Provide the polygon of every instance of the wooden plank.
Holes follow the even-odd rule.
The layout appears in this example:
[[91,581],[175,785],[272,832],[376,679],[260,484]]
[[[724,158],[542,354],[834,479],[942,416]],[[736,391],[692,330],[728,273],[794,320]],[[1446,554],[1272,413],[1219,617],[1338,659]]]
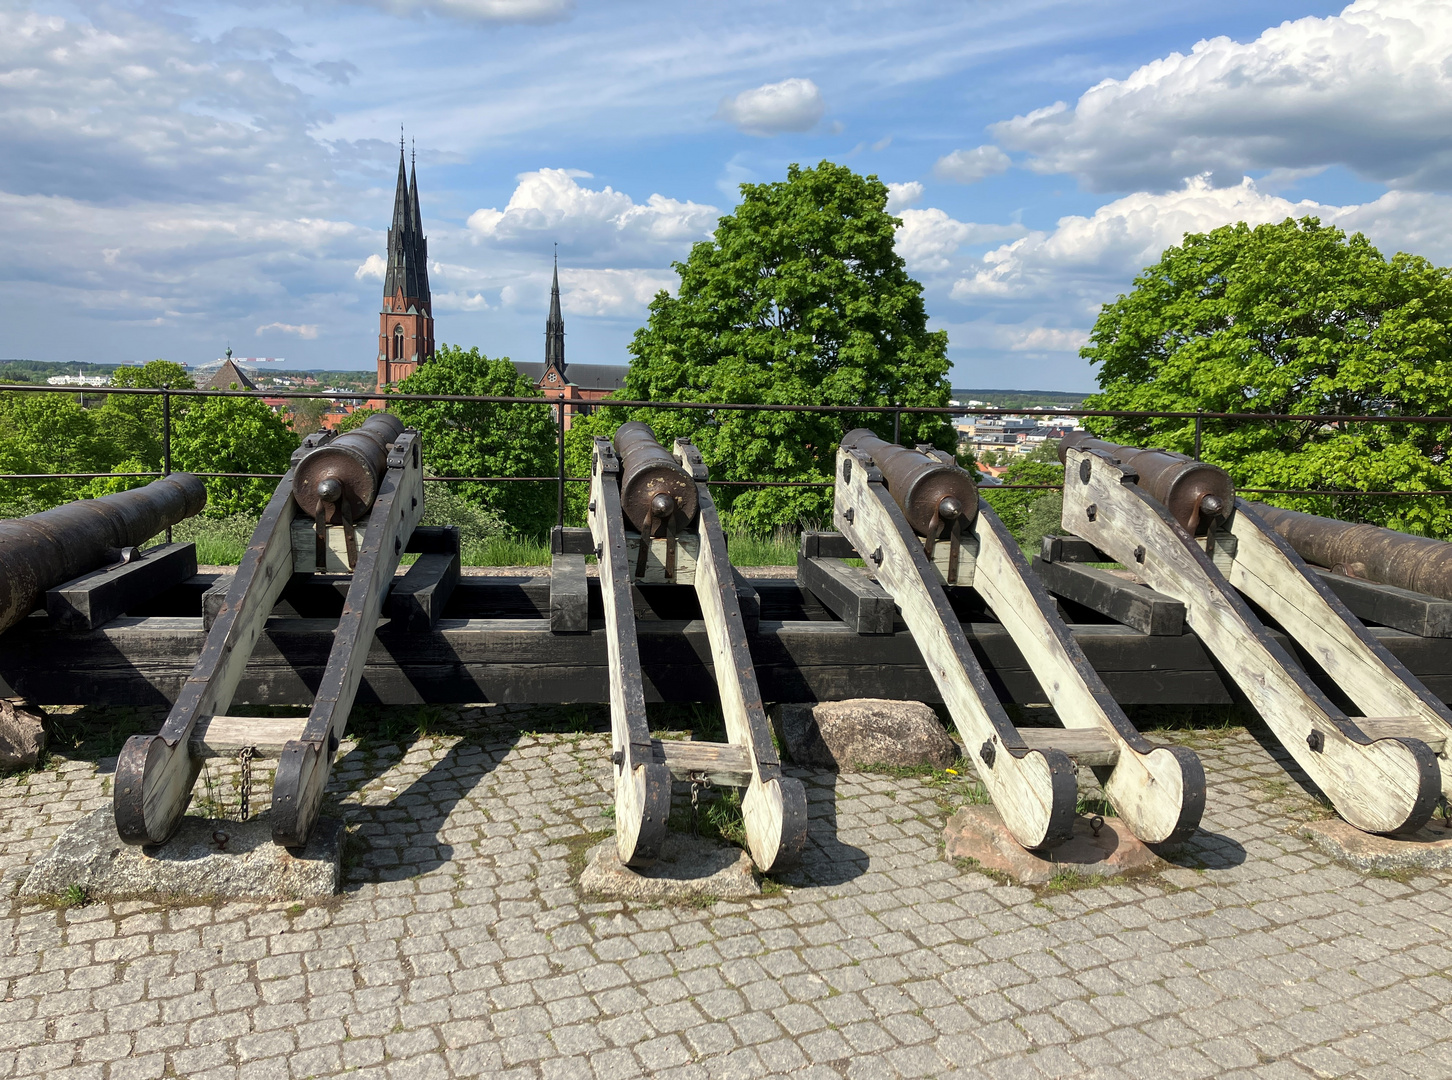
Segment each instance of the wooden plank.
[[325,526],[324,565],[320,568],[317,561],[315,523],[300,517],[293,521],[291,528],[291,541],[294,560],[293,572],[304,574],[316,572],[334,574],[351,574],[354,568],[350,565],[347,544],[347,533],[350,528],[353,534],[355,550],[361,552],[367,528],[367,521],[356,523],[352,526],[332,525]]
[[286,746],[280,756],[274,783],[272,829],[274,841],[288,847],[305,845],[320,807],[334,752],[343,734],[362,677],[367,657],[404,545],[423,512],[421,452],[417,433],[409,430],[390,445],[386,469],[368,519],[357,562],[325,670],[302,737]]
[[620,463],[609,440],[595,437],[588,515],[590,530],[596,546],[604,614],[615,792],[617,854],[624,864],[638,866],[649,865],[657,857],[665,837],[671,791],[668,771],[655,761],[646,715],[632,594],[631,567],[627,555],[619,485]]
[[655,761],[664,765],[675,779],[689,781],[703,775],[717,786],[747,787],[753,778],[753,768],[750,755],[744,747],[730,744],[681,740],[652,740]]
[[695,586],[706,626],[723,718],[730,742],[746,751],[752,774],[742,802],[747,845],[757,867],[763,874],[788,869],[799,863],[807,834],[807,805],[805,789],[800,780],[783,776],[756,677],[737,596],[735,577],[727,555],[727,543],[707,481],[709,475],[697,449],[686,440],[676,439],[673,455],[695,480],[698,504],[697,533],[699,555],[695,575]]
[[595,555],[596,550],[596,542],[589,528],[554,526],[551,531],[551,554]]
[[868,457],[855,451],[838,448],[833,523],[875,567],[878,582],[894,597],[970,754],[983,764],[980,774],[1011,835],[1026,848],[1049,848],[1065,841],[1071,833],[1076,797],[1075,768],[1065,755],[1052,751],[1030,751],[1023,743],[971,649],[935,570]]
[[276,758],[288,742],[300,739],[306,724],[306,717],[284,718],[267,718],[217,715],[200,719],[189,740],[189,751],[193,759],[234,757],[245,747],[251,747],[257,757]]
[[460,579],[461,571],[459,552],[422,554],[400,579],[395,578],[388,592],[386,611],[394,632],[417,633],[429,631],[439,621]]
[[210,631],[221,609],[231,588],[235,574],[220,574],[217,579],[202,595],[202,610],[203,626],[205,630]]
[[268,502],[206,641],[158,734],[131,737],[123,747],[116,768],[113,799],[119,836],[129,844],[162,843],[172,834],[187,805],[198,772],[185,747],[200,717],[226,711],[269,614],[291,575],[290,526],[296,511],[291,489],[294,466],[308,446],[307,440]]
[[852,559],[861,557],[847,537],[837,531],[803,531],[801,549],[808,557],[817,557],[843,559]]
[[1034,572],[1051,593],[1090,609],[1151,636],[1181,636],[1185,631],[1185,609],[1182,603],[1142,585],[1131,582],[1102,569],[1069,562],[1048,562],[1036,557],[1032,565]]
[[1357,717],[1356,721],[1359,727],[1374,739],[1391,738],[1415,738],[1425,743],[1440,756],[1445,755],[1449,733],[1446,726],[1419,717],[1373,718]]
[[132,607],[192,577],[197,571],[195,545],[191,543],[172,543],[150,549],[131,562],[94,571],[46,591],[46,611],[51,620],[65,629],[88,630],[97,627],[126,612]]
[[[1431,730],[1452,731],[1452,713],[1368,632],[1319,575],[1313,574],[1287,541],[1263,522],[1249,505],[1240,500],[1231,526],[1239,548],[1228,581],[1263,609],[1304,649],[1332,682],[1353,702],[1365,717],[1419,717]],[[1452,797],[1452,768],[1441,769],[1443,794]]]
[[733,565],[731,571],[744,630],[748,636],[754,636],[758,631],[761,615],[761,602],[759,593],[750,580],[741,574],[740,570]]
[[555,633],[582,633],[589,631],[589,598],[584,555],[574,554],[553,554],[549,583],[549,618],[550,630]]
[[1452,638],[1452,601],[1383,584],[1337,574],[1325,568],[1310,566],[1343,602],[1351,612],[1364,622],[1376,623],[1425,637],[1438,638]]
[[1120,759],[1120,744],[1105,731],[1096,727],[1065,728],[1029,727],[1019,726],[1018,731],[1026,746],[1035,749],[1057,749],[1068,755],[1080,767],[1114,767]]
[[1045,563],[1095,563],[1116,561],[1085,540],[1076,536],[1069,535],[1049,536],[1042,537],[1041,557]]
[[461,528],[455,525],[435,526],[420,526],[415,527],[404,548],[404,554],[461,554]]
[[858,634],[887,634],[893,632],[896,610],[892,597],[869,576],[865,568],[847,566],[841,559],[830,557],[808,557],[798,553],[797,581]]
[[1393,833],[1417,829],[1429,818],[1441,787],[1437,760],[1423,744],[1390,740],[1370,741],[1305,673],[1270,635],[1199,544],[1133,482],[1133,473],[1097,453],[1070,449],[1066,466],[1063,520],[1099,548],[1129,566],[1152,587],[1183,602],[1191,626],[1288,751],[1349,823],[1368,832]]
[[[664,538],[650,538],[646,566],[644,574],[633,578],[637,583],[668,583],[690,585],[694,583],[700,543],[696,534],[687,532],[676,537],[675,572],[673,577],[667,577],[666,570],[668,540]],[[625,535],[627,560],[633,574],[642,540],[638,533],[627,529]]]
[[1196,754],[1185,748],[1153,748],[1133,727],[1057,613],[1052,598],[1032,572],[1022,549],[986,503],[972,526],[980,550],[975,587],[984,596],[1021,651],[1065,727],[1094,729],[1117,747],[1119,752],[1112,773],[1102,778],[1105,794],[1136,837],[1147,843],[1169,843],[1194,834],[1204,813],[1206,790],[1205,772]]

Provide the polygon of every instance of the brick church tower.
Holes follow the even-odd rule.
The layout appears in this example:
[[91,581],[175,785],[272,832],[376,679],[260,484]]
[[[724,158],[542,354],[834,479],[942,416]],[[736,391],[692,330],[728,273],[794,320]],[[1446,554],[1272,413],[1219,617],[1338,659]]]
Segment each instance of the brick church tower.
[[399,168],[392,225],[388,232],[388,256],[380,323],[378,362],[378,385],[380,390],[405,378],[434,355],[434,334],[427,266],[427,243],[422,231],[415,160],[411,181],[406,175],[403,145],[401,139]]

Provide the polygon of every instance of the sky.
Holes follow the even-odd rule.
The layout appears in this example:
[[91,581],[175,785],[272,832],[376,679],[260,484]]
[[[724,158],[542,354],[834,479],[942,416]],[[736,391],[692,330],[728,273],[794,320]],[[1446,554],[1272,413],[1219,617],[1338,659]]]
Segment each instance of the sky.
[[416,155],[438,340],[520,360],[542,360],[551,257],[558,244],[569,361],[620,364],[654,294],[677,284],[673,266],[739,202],[739,184],[782,181],[790,164],[833,160],[883,180],[902,223],[896,247],[922,286],[931,327],[948,330],[954,387],[1078,390],[1094,387],[1094,368],[1077,355],[1099,311],[1187,231],[1313,215],[1395,250],[1452,262],[1452,0],[1361,0],[1348,6],[1301,0],[961,0],[954,2],[559,0],[125,0],[103,3],[0,0],[0,359],[136,363],[159,357],[196,365],[223,355],[286,357],[284,368],[372,369],[401,124]]

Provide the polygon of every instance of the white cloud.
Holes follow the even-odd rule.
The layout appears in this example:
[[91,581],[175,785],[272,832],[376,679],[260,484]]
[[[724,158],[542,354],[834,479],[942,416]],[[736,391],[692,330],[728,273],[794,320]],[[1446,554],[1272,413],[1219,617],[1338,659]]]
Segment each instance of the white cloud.
[[476,311],[487,310],[491,307],[481,292],[470,293],[466,290],[454,290],[442,291],[435,288],[432,292],[433,307],[436,312],[449,311]]
[[997,146],[983,145],[969,150],[958,150],[942,157],[936,162],[933,171],[939,178],[965,184],[975,183],[990,176],[1002,173],[1012,165],[1011,159]]
[[257,327],[256,332],[257,336],[261,336],[268,332],[273,331],[295,335],[304,340],[315,340],[318,336],[318,324],[291,324],[279,322],[273,322]]
[[781,133],[807,131],[820,121],[825,111],[825,105],[818,86],[810,79],[792,78],[777,83],[767,84],[721,100],[716,116],[731,123],[744,133],[760,136],[769,136]]
[[597,269],[561,271],[562,308],[566,314],[590,316],[634,316],[643,313],[657,292],[674,290],[679,282],[674,275],[645,270]]
[[1307,201],[1294,202],[1259,190],[1249,178],[1232,187],[1214,187],[1207,177],[1196,177],[1171,193],[1140,192],[1105,204],[1091,216],[1064,216],[1053,231],[1036,231],[984,255],[977,269],[956,282],[950,296],[964,302],[995,302],[1029,298],[1078,297],[1087,312],[1127,288],[1135,273],[1158,261],[1164,249],[1181,242],[1186,232],[1203,232],[1241,220],[1253,226],[1311,215],[1350,232],[1361,231],[1386,254],[1408,249],[1439,262],[1452,252],[1452,197],[1393,191],[1366,205],[1336,206]]
[[375,253],[368,256],[363,263],[358,266],[354,273],[355,280],[361,280],[370,279],[382,281],[386,275],[387,262],[383,256]]
[[906,209],[898,213],[904,223],[897,233],[895,247],[912,271],[944,271],[952,266],[951,258],[961,246],[996,242],[1023,234],[1027,230],[1017,225],[988,225],[957,221],[941,209],[930,208],[921,210]]
[[543,245],[557,240],[575,256],[609,255],[645,259],[657,263],[683,250],[688,243],[707,238],[719,215],[715,207],[653,194],[645,203],[635,203],[630,196],[607,186],[597,191],[578,184],[577,179],[591,176],[578,170],[546,169],[520,174],[518,185],[504,210],[483,207],[469,216],[467,226],[476,240],[485,240],[505,246],[544,249]]
[[1186,176],[1211,172],[1219,182],[1236,183],[1245,172],[1263,169],[1313,169],[1341,163],[1365,177],[1405,187],[1446,190],[1452,183],[1452,7],[1442,0],[1357,0],[1336,16],[1287,21],[1245,44],[1223,37],[1198,42],[1188,56],[1177,52],[1137,69],[1125,79],[1106,79],[1084,93],[1072,108],[1062,102],[998,124],[992,129],[1002,145],[1034,154],[1028,166],[1041,173],[1073,173],[1094,190],[1170,189]]
[[889,195],[886,205],[886,211],[890,214],[896,214],[920,201],[924,193],[924,187],[922,183],[917,181],[910,181],[899,183],[887,183]]
[[1009,350],[1017,352],[1075,352],[1088,341],[1089,330],[1039,327],[1006,327]]
[[374,0],[373,5],[399,15],[411,15],[425,13],[444,16],[466,21],[502,23],[544,23],[558,21],[569,17],[574,11],[574,0]]

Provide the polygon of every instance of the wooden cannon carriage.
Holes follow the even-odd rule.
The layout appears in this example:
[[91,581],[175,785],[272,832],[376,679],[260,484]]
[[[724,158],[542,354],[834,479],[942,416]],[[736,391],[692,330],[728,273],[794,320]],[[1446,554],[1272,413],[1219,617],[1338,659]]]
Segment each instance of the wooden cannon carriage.
[[[1063,837],[1076,765],[1095,768],[1126,824],[1151,842],[1181,835],[1197,822],[1204,788],[1194,756],[1151,747],[1126,719],[1120,705],[1253,702],[1349,821],[1375,831],[1405,831],[1424,821],[1444,788],[1446,701],[1452,697],[1452,600],[1308,567],[1241,502],[1213,528],[1180,523],[1174,497],[1125,464],[1128,448],[1070,447],[1063,536],[1049,538],[1030,566],[987,508],[965,508],[966,490],[933,488],[952,472],[951,460],[855,434],[837,455],[835,532],[805,534],[795,573],[745,578],[729,564],[704,465],[691,444],[638,439],[650,468],[636,472],[626,445],[596,444],[589,527],[555,529],[551,573],[460,574],[456,529],[415,527],[423,498],[416,436],[390,431],[372,507],[300,505],[289,489],[327,438],[309,437],[277,492],[237,572],[197,574],[191,545],[172,545],[58,584],[0,639],[0,689],[45,704],[165,704],[172,710],[161,733],[129,745],[118,770],[117,806],[132,840],[160,840],[181,811],[202,758],[250,747],[282,758],[274,798],[280,840],[305,837],[352,702],[610,702],[621,855],[640,864],[658,844],[670,781],[708,778],[745,789],[751,852],[763,870],[789,865],[804,835],[804,801],[775,758],[761,703],[879,697],[943,703],[1020,842],[1042,848]],[[719,701],[729,732],[725,743],[655,742],[643,724],[646,701]],[[230,704],[284,705],[313,702],[309,718],[256,720],[229,716]],[[1065,727],[1015,727],[1002,705],[1052,704]],[[397,564],[405,552],[422,553],[406,571]],[[1102,569],[1118,562],[1140,577]],[[676,502],[650,509],[662,491]]]

